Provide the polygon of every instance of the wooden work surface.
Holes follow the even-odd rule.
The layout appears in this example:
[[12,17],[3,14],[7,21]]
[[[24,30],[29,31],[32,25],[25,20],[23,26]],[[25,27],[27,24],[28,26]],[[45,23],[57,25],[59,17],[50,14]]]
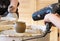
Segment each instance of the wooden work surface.
[[[14,26],[12,25],[7,24],[6,26],[4,23],[1,25],[0,26],[0,30],[5,30],[5,33],[4,31],[5,35],[4,34],[1,34],[5,36],[6,36],[6,34],[9,36],[33,36],[40,35],[40,32],[38,31],[35,32],[34,30],[31,31],[27,30],[28,32],[29,33],[25,32],[27,33],[22,33],[18,34],[20,33],[15,33],[14,30]],[[40,38],[34,41],[58,41],[58,29],[56,27],[52,27],[51,29],[51,33],[47,34],[45,37],[41,38]],[[42,19],[39,24],[42,25],[44,25],[44,23]],[[32,29],[30,27],[32,24],[29,26],[27,23],[26,26],[27,24],[27,29]],[[11,31],[8,29],[13,29]],[[38,26],[37,23],[36,26]],[[3,26],[3,24],[4,24],[4,25]],[[35,27],[34,26],[34,28],[35,28]],[[37,33],[36,34],[36,32],[37,32]],[[11,33],[13,34],[10,34]]]
[[[34,30],[30,31],[32,30],[27,30],[27,32],[23,33],[16,33],[14,29],[14,27],[12,30],[8,30],[7,28],[7,30],[5,30],[6,29],[6,28],[5,26],[5,29],[4,29],[5,31],[3,31],[2,35],[1,33],[0,36],[4,36],[5,38],[5,36],[12,37],[16,37],[14,36],[19,37],[20,36],[21,37],[25,36],[26,38],[26,36],[30,37],[33,36],[40,35],[40,32],[38,31],[35,32]],[[58,37],[57,34],[58,36],[57,32],[58,34],[58,29],[56,27],[52,27],[51,32],[52,33],[47,34],[45,37],[34,40],[37,41],[58,41]],[[1,27],[3,28],[3,26]],[[29,29],[28,27],[27,29]],[[8,25],[8,27],[9,27],[9,26]]]

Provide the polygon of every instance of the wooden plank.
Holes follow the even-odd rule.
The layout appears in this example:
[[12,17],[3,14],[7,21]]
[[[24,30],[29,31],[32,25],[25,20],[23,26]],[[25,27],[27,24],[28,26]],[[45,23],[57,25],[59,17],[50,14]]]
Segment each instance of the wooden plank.
[[58,28],[54,27],[52,27],[50,35],[50,41],[58,41]]
[[58,29],[59,37],[58,35],[58,40],[60,41],[60,29]]
[[36,0],[37,2],[37,10],[38,10],[47,6],[50,4],[57,3],[59,1],[57,0]]
[[[36,12],[36,0],[19,0],[20,4],[19,7],[19,11],[18,11],[20,16],[19,19],[26,22],[28,24],[32,24],[33,23],[32,20],[33,22],[32,18],[32,14],[35,10]],[[27,20],[28,20],[28,21],[27,22]]]

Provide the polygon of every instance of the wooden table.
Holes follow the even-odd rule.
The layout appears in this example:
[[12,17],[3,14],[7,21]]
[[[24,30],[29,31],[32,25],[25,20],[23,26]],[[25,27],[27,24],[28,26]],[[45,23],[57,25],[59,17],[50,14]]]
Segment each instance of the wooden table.
[[[23,39],[21,36],[23,36],[23,35],[27,36],[28,35],[29,36],[30,35],[31,36],[31,35],[39,35],[39,34],[32,34],[31,33],[29,34],[29,33],[20,33],[20,34],[19,33],[17,34],[17,33],[16,34],[14,30],[8,32],[8,29],[6,33],[8,32],[8,33],[11,33],[14,32],[13,34],[6,35],[6,34],[5,35],[2,35],[2,36],[0,35],[0,41],[13,41],[14,40],[16,41],[18,40],[18,41],[21,41],[21,39]],[[29,41],[58,41],[58,36],[57,36],[58,34],[57,33],[58,33],[58,29],[56,27],[52,27],[52,29],[51,29],[51,33],[47,34],[45,37],[42,38],[39,38],[39,39],[34,39]],[[24,37],[24,40],[25,38],[29,38],[29,37]],[[14,36],[14,34],[16,35]],[[16,36],[16,37],[15,37]],[[19,37],[20,36],[20,37]],[[4,39],[5,39],[5,40]]]

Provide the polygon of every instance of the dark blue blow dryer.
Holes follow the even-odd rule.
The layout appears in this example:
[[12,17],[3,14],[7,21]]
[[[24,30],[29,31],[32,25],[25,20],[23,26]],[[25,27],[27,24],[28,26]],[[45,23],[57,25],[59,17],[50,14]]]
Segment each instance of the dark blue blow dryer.
[[47,7],[43,8],[40,10],[33,13],[32,17],[34,21],[40,20],[44,19],[44,18],[46,14],[54,13],[54,14],[56,13],[60,14],[60,10],[59,5],[58,3],[53,3],[55,4],[52,4]]

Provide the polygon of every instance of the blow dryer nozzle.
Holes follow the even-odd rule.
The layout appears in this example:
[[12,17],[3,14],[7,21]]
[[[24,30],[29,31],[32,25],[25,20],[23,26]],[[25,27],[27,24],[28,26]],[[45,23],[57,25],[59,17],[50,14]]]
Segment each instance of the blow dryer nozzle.
[[42,9],[33,13],[32,17],[34,21],[40,20],[44,19],[45,15],[53,12],[51,8],[50,7],[46,7]]
[[32,19],[35,21],[41,20],[45,17],[44,16],[43,17],[40,11],[36,11],[38,12],[34,12],[32,15]]

